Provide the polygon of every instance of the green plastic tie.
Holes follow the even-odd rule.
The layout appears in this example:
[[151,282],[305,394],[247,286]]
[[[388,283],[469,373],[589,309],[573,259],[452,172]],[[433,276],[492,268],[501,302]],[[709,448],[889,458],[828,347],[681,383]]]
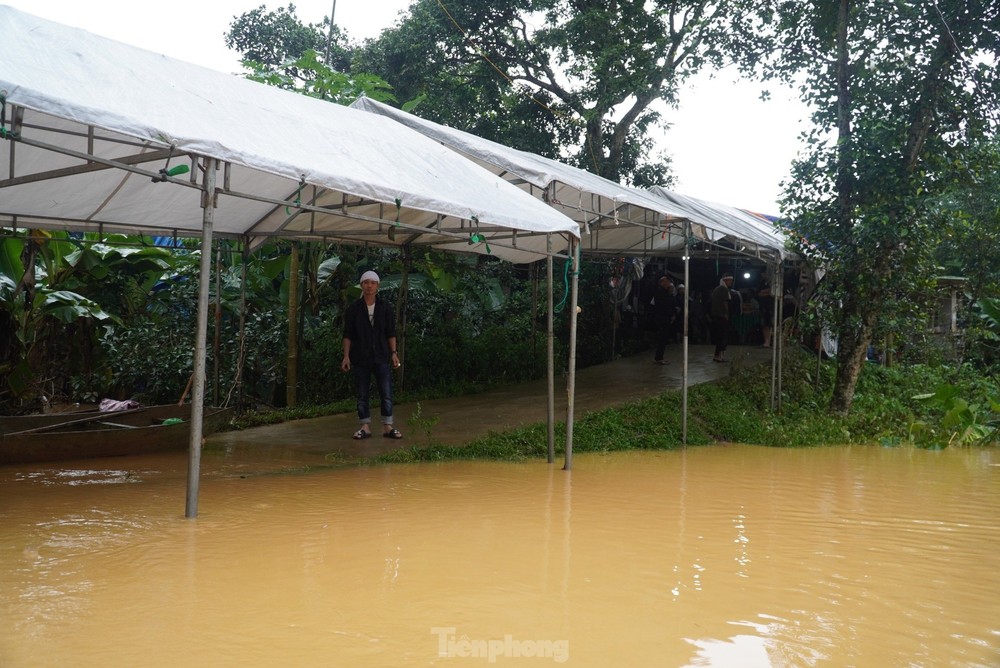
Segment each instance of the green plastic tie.
[[487,254],[492,254],[486,237],[479,229],[479,221],[476,216],[472,216],[471,220],[475,223],[476,228],[475,231],[470,234],[468,245],[472,245],[476,243],[484,243]]
[[[306,184],[304,176],[300,180],[298,189],[296,193],[296,198],[294,202],[297,208],[301,203],[301,193]],[[286,215],[291,215],[290,208],[286,205],[285,209]]]
[[6,138],[13,135],[8,133],[6,129],[6,91],[0,93],[0,137]]

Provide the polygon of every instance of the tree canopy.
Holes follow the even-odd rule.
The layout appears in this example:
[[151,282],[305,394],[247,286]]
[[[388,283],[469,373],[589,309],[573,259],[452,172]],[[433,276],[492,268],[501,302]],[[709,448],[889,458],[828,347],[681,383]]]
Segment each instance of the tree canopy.
[[326,17],[318,24],[304,24],[298,19],[294,4],[269,12],[264,5],[236,17],[225,37],[226,46],[240,53],[249,78],[266,84],[347,105],[362,95],[385,102],[396,102],[388,84],[377,76],[365,72],[351,73],[351,59],[356,47],[345,33]]
[[945,196],[982,180],[987,162],[968,159],[978,144],[996,135],[1000,95],[997,59],[1000,54],[1000,8],[996,4],[950,0],[927,3],[886,3],[873,0],[842,0],[832,3],[818,1],[797,3],[775,3],[761,8],[774,19],[776,48],[766,61],[765,72],[799,84],[803,97],[815,110],[807,155],[796,163],[783,200],[784,211],[809,243],[801,250],[812,253],[828,272],[823,294],[831,308],[839,341],[837,380],[830,411],[845,414],[850,408],[859,371],[881,314],[899,301],[911,298],[910,283],[922,288],[934,274],[933,251],[950,229],[932,214]]
[[423,117],[525,150],[567,161],[612,180],[643,186],[669,183],[669,158],[654,154],[653,134],[663,121],[652,103],[675,104],[680,84],[701,69],[733,62],[753,30],[755,3],[738,0],[655,0],[499,0],[485,4],[476,0],[416,0],[404,20],[361,49],[354,64],[386,78],[400,100],[424,99],[418,111]]

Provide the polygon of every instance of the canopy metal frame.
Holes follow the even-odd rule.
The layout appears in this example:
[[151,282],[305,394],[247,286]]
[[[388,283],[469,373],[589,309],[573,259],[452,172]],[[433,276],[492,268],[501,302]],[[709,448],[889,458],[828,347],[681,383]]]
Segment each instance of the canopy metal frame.
[[[176,152],[170,146],[154,147],[148,142],[124,141],[119,138],[107,139],[136,152],[110,159],[95,153],[103,140],[100,129],[90,125],[86,134],[88,151],[84,152],[22,136],[24,109],[12,104],[12,128],[3,136],[8,143],[9,177],[0,180],[0,193],[5,188],[105,170],[115,170],[153,180],[161,187],[183,187],[200,191],[202,215],[200,248],[211,250],[214,238],[227,238],[241,241],[246,248],[254,237],[378,244],[388,239],[389,230],[398,235],[410,235],[403,244],[383,243],[390,247],[405,245],[420,246],[423,239],[439,241],[443,238],[466,243],[473,231],[485,235],[489,246],[519,249],[518,240],[535,235],[546,239],[546,249],[530,251],[540,259],[569,258],[569,251],[553,251],[552,236],[570,236],[513,229],[473,220],[436,214],[434,226],[422,227],[399,220],[399,206],[357,198],[325,188],[313,186],[311,203],[293,199],[298,189],[285,200],[231,189],[231,163],[189,152]],[[211,252],[202,252],[200,256],[196,335],[191,391],[192,411],[190,423],[185,518],[195,518],[198,512],[206,375],[209,287],[211,283]],[[260,233],[251,226],[246,234],[219,234],[214,228],[215,214],[222,196],[249,199],[273,205],[272,212],[286,206],[288,218],[280,228]],[[123,224],[110,221],[56,218],[43,215],[14,215],[0,213],[0,222],[11,229],[40,228],[87,232],[97,231],[100,236],[116,232],[143,234],[170,232],[175,236],[194,237],[192,230],[171,230],[138,222]],[[17,148],[20,144],[82,160],[79,166],[18,175]],[[341,217],[358,222],[360,227],[348,231],[318,232],[313,229],[296,230],[290,225],[304,214],[328,214],[333,210]],[[168,175],[159,165],[178,158],[189,165],[190,176],[183,178]],[[372,202],[378,205],[379,217],[355,213],[352,209]],[[316,205],[322,194],[332,194],[340,199],[336,205]],[[47,129],[35,124],[33,129]]]
[[[494,225],[481,221],[437,214],[435,223],[429,227],[407,223],[400,219],[400,207],[313,185],[311,201],[296,199],[297,189],[284,200],[233,189],[231,185],[231,163],[220,161],[223,178],[213,180],[213,199],[217,207],[219,198],[225,196],[255,201],[273,205],[272,212],[285,208],[288,215],[284,222],[275,230],[258,230],[259,223],[252,225],[246,233],[237,234],[216,232],[213,236],[248,241],[276,238],[324,242],[332,240],[378,244],[391,233],[410,235],[402,245],[418,246],[439,243],[443,238],[466,243],[474,231],[483,234],[490,247],[522,250],[518,242],[531,237],[545,237],[547,233],[520,230]],[[25,137],[20,132],[25,126],[15,120],[8,135],[9,178],[0,179],[0,189],[104,170],[116,169],[164,184],[168,183],[204,192],[205,186],[198,178],[204,170],[203,157],[190,152],[176,152],[170,147],[153,147],[150,142],[126,141],[116,137],[103,137],[99,128],[90,125],[87,133],[73,133],[36,124],[29,126],[36,130],[87,137],[88,153]],[[145,226],[140,222],[118,223],[110,221],[58,218],[41,215],[21,216],[0,214],[0,222],[7,217],[14,227],[41,227],[51,229],[113,231],[142,234],[165,229],[155,225]],[[18,143],[81,160],[83,165],[21,175],[17,174],[16,147]],[[291,225],[306,213],[331,214],[360,223],[359,227],[334,232],[318,230],[313,226],[298,230]],[[178,157],[191,166],[188,178],[169,177],[158,164]],[[130,147],[138,152],[110,159],[97,154],[97,146],[103,142]],[[375,204],[380,215],[374,216],[358,213],[354,209]],[[322,196],[330,196],[339,200],[336,204],[316,205]],[[12,119],[23,119],[23,108],[13,105]],[[531,253],[541,259],[551,252],[532,249]],[[556,251],[554,257],[569,257],[566,251]]]

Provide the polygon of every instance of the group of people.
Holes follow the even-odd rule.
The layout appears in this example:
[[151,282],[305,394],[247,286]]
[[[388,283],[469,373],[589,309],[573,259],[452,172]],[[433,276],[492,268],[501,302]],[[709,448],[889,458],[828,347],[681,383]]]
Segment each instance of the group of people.
[[[667,344],[673,339],[683,316],[686,297],[683,285],[676,286],[670,276],[664,275],[658,279],[654,295],[651,301],[655,324],[656,336],[654,356],[654,363],[664,365],[669,363],[664,357]],[[725,354],[728,343],[728,334],[730,319],[731,288],[733,281],[733,275],[729,273],[723,275],[718,286],[711,293],[709,310],[711,337],[716,346],[713,359],[717,362],[726,362]]]
[[[664,355],[667,343],[674,337],[682,318],[685,299],[691,307],[694,301],[687,299],[683,285],[675,286],[671,277],[664,275],[659,278],[654,296],[651,302],[656,326],[656,340],[654,358],[655,364],[667,364]],[[709,295],[708,316],[711,341],[715,346],[713,361],[723,363],[728,361],[726,357],[733,317],[740,309],[741,299],[733,289],[734,277],[732,273],[724,273]],[[774,299],[766,282],[754,295],[759,308],[760,327],[763,340],[762,347],[771,347]],[[689,321],[697,323],[697,317]]]

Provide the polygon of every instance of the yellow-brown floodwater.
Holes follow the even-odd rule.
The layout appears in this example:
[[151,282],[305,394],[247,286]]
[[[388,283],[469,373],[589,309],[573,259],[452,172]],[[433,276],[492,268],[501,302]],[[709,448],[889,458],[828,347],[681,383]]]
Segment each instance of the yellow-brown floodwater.
[[332,469],[303,474],[241,475],[225,455],[206,453],[198,519],[184,520],[186,460],[184,454],[0,469],[0,663],[5,668],[44,666],[156,667],[569,665],[576,666],[766,666],[1000,666],[1000,451],[957,448],[939,452],[871,447],[798,449],[716,446],[669,452],[576,455],[572,473],[536,460],[524,463],[462,462]]

